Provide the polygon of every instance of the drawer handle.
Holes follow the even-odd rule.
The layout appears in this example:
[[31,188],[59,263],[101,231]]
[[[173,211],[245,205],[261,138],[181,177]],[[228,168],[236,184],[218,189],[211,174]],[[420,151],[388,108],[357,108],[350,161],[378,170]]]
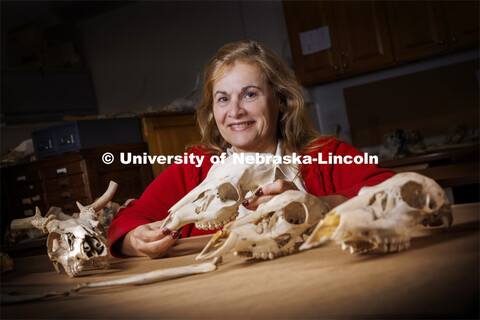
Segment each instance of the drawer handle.
[[62,192],[61,193],[61,197],[62,199],[66,199],[71,198],[71,191],[64,191]]
[[24,210],[24,215],[27,216],[33,216],[33,210],[31,209],[26,209],[28,210]]
[[66,174],[67,172],[67,168],[65,167],[61,168],[57,168],[56,171],[57,174]]
[[60,142],[61,145],[65,145],[72,144],[74,143],[74,139],[73,134],[68,135],[70,136],[65,136],[61,137]]
[[22,199],[22,203],[23,205],[27,204],[31,204],[31,198],[24,198]]
[[41,200],[41,196],[40,195],[36,195],[32,197],[31,200],[34,201],[40,201]]
[[52,142],[50,138],[47,143],[47,141],[43,141],[39,143],[39,149],[42,150],[48,150],[53,148]]
[[26,177],[24,174],[23,176],[19,176],[16,178],[17,182],[22,181],[26,181]]

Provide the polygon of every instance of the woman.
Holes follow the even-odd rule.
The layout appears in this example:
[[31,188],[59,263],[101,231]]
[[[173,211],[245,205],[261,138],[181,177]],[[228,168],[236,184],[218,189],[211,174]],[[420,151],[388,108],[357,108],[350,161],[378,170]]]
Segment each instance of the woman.
[[[192,164],[171,165],[147,188],[141,198],[132,202],[117,214],[108,231],[111,242],[111,253],[116,256],[146,256],[157,258],[165,256],[180,234],[161,227],[170,207],[204,180],[211,166],[209,157],[225,152],[229,155],[235,152],[254,152],[287,155],[294,152],[315,157],[321,152],[324,160],[330,155],[361,155],[360,151],[343,142],[318,134],[312,126],[305,104],[301,87],[293,74],[275,54],[263,45],[250,40],[246,40],[224,45],[209,62],[205,68],[203,97],[197,111],[197,120],[203,137],[199,145],[188,152],[206,157],[199,169]],[[315,163],[298,165],[278,165],[278,171],[283,178],[267,185],[243,203],[244,209],[255,210],[259,204],[269,200],[275,195],[290,189],[297,189],[322,198],[332,208],[356,195],[361,187],[380,183],[393,175],[391,171],[377,168],[373,165],[321,164]],[[186,225],[181,232],[183,237],[199,235],[216,232],[196,229],[193,225]]]

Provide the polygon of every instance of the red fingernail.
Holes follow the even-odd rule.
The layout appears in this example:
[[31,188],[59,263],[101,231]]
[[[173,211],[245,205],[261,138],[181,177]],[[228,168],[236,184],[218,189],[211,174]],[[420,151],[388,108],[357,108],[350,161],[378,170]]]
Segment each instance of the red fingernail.
[[248,200],[244,200],[246,201],[242,202],[242,205],[246,207],[249,205],[249,201]]
[[167,228],[164,228],[162,231],[162,232],[165,236],[169,234],[170,234],[171,231]]
[[171,235],[173,239],[175,239],[179,237],[180,233],[177,231],[173,231]]
[[263,190],[262,189],[258,190],[255,194],[255,196],[262,196],[263,194]]

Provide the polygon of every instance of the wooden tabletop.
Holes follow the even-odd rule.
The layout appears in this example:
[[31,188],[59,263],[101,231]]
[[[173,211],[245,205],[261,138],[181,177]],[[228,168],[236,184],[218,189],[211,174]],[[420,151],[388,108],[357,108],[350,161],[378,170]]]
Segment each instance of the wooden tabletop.
[[[116,288],[86,289],[66,297],[54,297],[39,301],[1,307],[1,318],[220,318],[271,318],[275,319],[322,318],[479,318],[479,203],[454,206],[454,225],[447,231],[423,231],[414,238],[410,249],[402,253],[354,255],[342,251],[340,245],[333,243],[314,249],[269,261],[247,261],[227,255],[217,271],[151,284]],[[169,258],[154,260],[144,258],[112,259],[110,269],[91,272],[82,277],[70,278],[64,273],[57,275],[46,255],[14,259],[15,270],[1,277],[2,293],[17,292],[23,294],[68,290],[81,283],[115,279],[163,268],[193,264],[197,253],[208,240],[208,236],[180,240]]]

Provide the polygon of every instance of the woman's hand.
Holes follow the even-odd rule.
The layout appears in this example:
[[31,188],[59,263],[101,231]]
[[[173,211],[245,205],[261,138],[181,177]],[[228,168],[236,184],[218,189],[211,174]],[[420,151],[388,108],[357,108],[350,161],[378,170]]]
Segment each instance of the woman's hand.
[[128,256],[147,256],[151,258],[160,258],[166,256],[169,250],[178,238],[180,234],[177,230],[172,232],[166,228],[161,228],[163,220],[139,226],[127,233],[124,238],[121,245],[121,253]]
[[[279,179],[271,183],[266,185],[262,188],[252,197],[246,200],[242,203],[247,209],[252,210],[256,210],[258,206],[262,203],[267,202],[275,196],[288,190],[299,190],[296,186],[292,181],[288,181]],[[328,195],[319,198],[323,200],[329,205],[330,209],[332,209],[335,207],[348,200],[348,198],[342,195]]]
[[246,200],[242,204],[249,210],[256,210],[258,206],[262,203],[267,202],[273,198],[274,196],[284,192],[288,190],[299,190],[294,183],[295,182],[279,179],[266,185],[257,191],[254,196]]

